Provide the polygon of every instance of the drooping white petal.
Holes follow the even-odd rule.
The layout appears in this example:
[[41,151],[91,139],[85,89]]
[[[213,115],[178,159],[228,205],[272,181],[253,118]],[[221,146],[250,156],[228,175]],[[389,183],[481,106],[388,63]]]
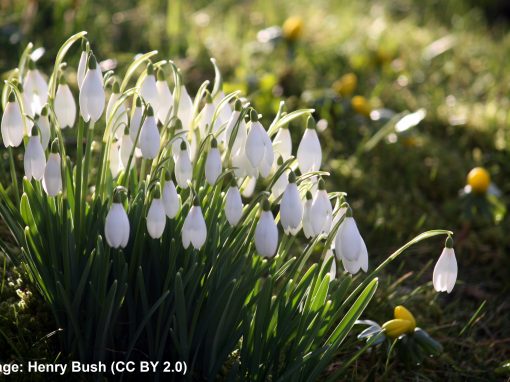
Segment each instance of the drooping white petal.
[[125,168],[127,168],[130,157],[133,150],[133,143],[129,134],[125,134],[120,138],[119,142],[120,150],[120,155],[122,166]]
[[221,102],[225,97],[224,91],[220,90],[215,96],[213,101],[215,109],[219,108],[218,113],[218,119],[219,125],[228,122],[233,112],[231,107],[229,103],[223,103],[223,105],[220,109],[219,106]]
[[50,153],[46,165],[42,182],[43,187],[45,191],[49,196],[53,197],[57,195],[62,189],[61,164],[61,159],[59,153]]
[[162,196],[164,206],[166,215],[171,219],[176,216],[180,208],[180,199],[173,181],[169,180],[170,181],[166,181],[163,187]]
[[249,176],[245,181],[243,184],[242,192],[242,196],[246,198],[250,198],[253,194],[254,193],[257,179],[256,177]]
[[145,120],[142,126],[139,138],[139,142],[142,155],[145,159],[154,159],[157,155],[159,151],[160,147],[160,136],[159,131],[157,127],[155,117],[152,115],[148,115]]
[[207,234],[207,229],[205,221],[202,212],[201,207],[193,205],[190,210],[184,222],[182,231],[182,235],[183,245],[185,249],[191,244],[195,249],[199,250],[204,244],[206,240]]
[[45,150],[48,146],[51,134],[50,127],[50,123],[47,115],[41,115],[37,121],[37,125],[39,128],[41,143]]
[[162,235],[165,229],[166,221],[165,209],[161,198],[154,198],[149,208],[146,221],[147,225],[147,229],[150,236],[154,239],[159,239]]
[[79,63],[77,71],[77,75],[78,87],[81,88],[83,81],[84,80],[87,68],[87,53],[86,51],[82,51],[80,56]]
[[185,86],[181,84],[180,92],[180,96],[178,109],[177,116],[181,120],[182,124],[184,130],[190,130],[193,117],[193,103],[191,98]]
[[105,223],[105,235],[108,245],[113,248],[122,248],[126,247],[129,239],[129,235],[130,229],[128,216],[121,203],[113,203],[107,215]]
[[46,160],[44,150],[41,143],[40,137],[37,135],[30,137],[30,138],[25,151],[24,160],[24,164],[25,176],[30,180],[33,178],[37,180],[41,180],[43,178],[46,165]]
[[250,162],[253,167],[258,168],[260,164],[264,157],[265,150],[264,141],[263,128],[259,122],[250,122],[249,124],[250,126],[249,131],[247,136],[245,149],[246,151],[246,155]]
[[121,160],[120,151],[120,146],[118,141],[112,143],[110,147],[109,156],[110,170],[112,174],[112,177],[115,179],[124,168]]
[[246,124],[244,120],[239,121],[240,115],[240,111],[235,110],[231,115],[228,121],[227,121],[225,137],[225,146],[227,146],[230,142],[231,137],[237,124],[239,123],[232,148],[231,152],[233,156],[241,150],[245,150],[244,149],[246,143],[247,135],[247,128]]
[[87,123],[90,119],[93,123],[99,120],[104,110],[105,104],[105,95],[102,82],[102,74],[99,68],[97,66],[96,68],[87,70],[82,85],[80,89],[79,98],[80,112],[83,118]]
[[120,97],[120,93],[112,93],[108,102],[106,110],[106,123],[111,123],[111,130],[117,139],[120,139],[122,136],[125,128],[128,124],[128,117],[126,107],[124,103],[118,105],[116,110],[114,114],[113,114],[116,104]]
[[318,138],[316,130],[308,128],[305,131],[298,148],[297,155],[297,159],[300,170],[302,174],[313,171],[318,171],[320,168],[322,160],[322,153],[319,139]]
[[54,104],[54,109],[60,128],[64,129],[67,127],[73,127],[75,122],[76,116],[76,104],[74,98],[70,89],[67,84],[59,84],[55,97]]
[[258,168],[261,176],[265,179],[270,173],[273,168],[274,160],[274,153],[271,140],[265,130],[263,130],[263,135],[262,133],[264,145],[264,155],[262,160]]
[[274,152],[278,155],[276,156],[281,156],[284,161],[288,160],[292,154],[292,142],[290,132],[288,128],[280,128],[277,133],[273,141],[273,146]]
[[346,217],[338,231],[336,238],[335,249],[341,249],[342,256],[351,261],[357,260],[359,256],[361,248],[361,236],[358,229],[356,224],[354,218],[350,217]]
[[175,175],[177,183],[182,189],[187,189],[189,185],[188,186],[188,181],[192,181],[192,176],[193,170],[191,161],[189,155],[188,151],[185,149],[180,151],[175,164]]
[[1,127],[1,131],[3,142],[6,147],[18,147],[21,143],[23,139],[24,131],[24,125],[19,104],[16,101],[12,102],[7,102],[4,112],[2,116]]
[[209,152],[206,159],[205,168],[205,174],[207,182],[211,185],[214,185],[219,176],[221,175],[222,169],[221,155],[217,147],[213,147]]
[[144,79],[140,87],[140,96],[144,99],[146,103],[150,104],[153,108],[156,113],[159,108],[158,93],[156,83],[156,79],[154,74],[148,74]]
[[295,182],[288,184],[283,194],[280,205],[280,219],[285,233],[295,235],[300,230],[303,214],[303,208],[301,198],[299,194],[299,191]]
[[323,234],[327,234],[331,231],[332,217],[332,206],[327,193],[325,190],[318,190],[313,200],[311,214],[311,221],[313,230],[316,235],[323,233]]
[[[141,122],[143,114],[143,108],[140,106],[136,106],[131,117],[129,131],[131,139],[133,143],[136,142],[137,137],[139,130],[141,126]],[[137,143],[137,147],[140,147],[140,142],[138,141]]]
[[315,236],[311,221],[311,217],[312,199],[307,199],[304,204],[303,213],[303,231],[306,238],[310,238],[314,236]]
[[43,107],[46,104],[48,96],[48,85],[45,79],[41,73],[38,69],[28,69],[23,85],[24,92],[27,96],[32,110],[35,114],[40,114]]
[[242,216],[243,210],[243,205],[241,195],[238,188],[235,186],[231,186],[228,190],[225,197],[225,213],[227,220],[231,226],[236,226]]
[[173,97],[167,82],[158,80],[156,83],[157,92],[158,96],[158,105],[157,116],[159,121],[164,124],[166,122],[169,115],[170,108],[173,106]]
[[215,132],[215,129],[211,127],[211,125],[213,118],[215,110],[214,104],[212,103],[206,103],[200,115],[199,130],[201,137],[205,137],[208,131]]
[[288,177],[290,170],[287,169],[281,174],[273,185],[271,189],[272,194],[275,199],[282,195],[284,191],[288,184]]
[[256,227],[255,234],[255,244],[257,251],[261,256],[269,258],[274,256],[276,253],[278,245],[278,230],[273,216],[271,211],[262,211],[258,222]]
[[445,292],[450,293],[453,289],[456,282],[458,270],[454,249],[445,247],[442,252],[434,268],[433,275],[433,281],[434,289],[439,292]]

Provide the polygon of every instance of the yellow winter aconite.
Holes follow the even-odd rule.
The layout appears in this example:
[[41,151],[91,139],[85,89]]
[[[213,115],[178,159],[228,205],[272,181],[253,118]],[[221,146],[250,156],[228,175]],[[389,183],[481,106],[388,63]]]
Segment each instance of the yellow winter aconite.
[[365,97],[361,96],[357,95],[359,96],[354,96],[351,101],[352,108],[353,108],[355,112],[366,116],[370,116],[371,111],[371,107],[369,102]]
[[468,173],[467,178],[467,183],[475,193],[481,194],[485,193],[488,189],[490,184],[490,174],[485,168],[481,167],[475,167]]
[[416,328],[416,321],[412,313],[407,309],[404,306],[400,305],[401,306],[396,306],[394,310],[394,315],[395,319],[402,319],[407,320],[411,322],[413,326],[413,331],[415,326]]
[[403,334],[412,332],[414,329],[413,323],[410,321],[402,319],[394,319],[384,323],[382,327],[388,337],[393,338],[397,338]]
[[339,94],[343,96],[348,96],[353,94],[357,86],[357,78],[356,74],[352,73],[345,74],[338,80],[333,83],[333,89]]
[[303,30],[303,19],[298,16],[293,16],[286,19],[283,25],[282,30],[283,36],[286,40],[293,41],[297,40],[301,37]]

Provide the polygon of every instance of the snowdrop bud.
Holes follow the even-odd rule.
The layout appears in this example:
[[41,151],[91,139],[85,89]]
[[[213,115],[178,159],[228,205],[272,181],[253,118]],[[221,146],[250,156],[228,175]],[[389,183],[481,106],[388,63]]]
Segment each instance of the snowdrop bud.
[[323,179],[320,179],[319,181],[317,194],[316,193],[312,203],[311,214],[311,221],[313,230],[315,235],[324,234],[329,234],[331,229],[332,219],[332,206],[327,193],[325,189],[325,183]]
[[154,116],[154,111],[152,106],[148,106],[147,115],[142,125],[140,134],[139,138],[139,142],[142,155],[145,159],[154,159],[157,155],[159,151],[160,147],[160,135],[157,127],[156,120]]
[[217,142],[214,137],[211,142],[211,148],[207,156],[205,166],[205,174],[207,182],[211,185],[215,184],[222,171],[222,167],[221,156],[219,151],[217,147]]
[[178,108],[177,117],[181,120],[184,130],[190,130],[192,122],[193,114],[193,103],[191,98],[184,85],[181,85],[180,92],[180,96]]
[[[137,97],[136,100],[135,106],[130,122],[130,127],[129,131],[131,139],[133,143],[136,142],[137,138],[139,139],[138,134],[139,130],[141,126],[141,122],[143,114],[142,102],[140,97]],[[137,143],[137,147],[139,147],[139,140]]]
[[187,148],[186,141],[181,142],[180,150],[175,163],[175,175],[177,183],[182,189],[187,189],[189,185],[188,186],[188,181],[191,181],[192,175],[193,170],[192,165]]
[[114,200],[106,217],[105,226],[105,235],[108,245],[113,248],[124,248],[128,245],[130,230],[129,220],[121,201],[120,193],[117,190],[114,195]]
[[48,146],[51,134],[50,128],[50,124],[49,120],[48,115],[47,105],[45,105],[42,110],[40,116],[36,117],[36,121],[39,128],[41,140],[42,145],[45,150]]
[[225,198],[225,213],[227,220],[231,226],[235,226],[240,220],[242,216],[243,210],[243,205],[241,195],[239,190],[234,179],[233,178],[232,183],[227,192]]
[[302,174],[313,171],[318,171],[320,168],[322,160],[322,153],[319,139],[315,127],[315,123],[312,117],[308,117],[307,126],[298,148],[297,157],[299,168]]
[[147,66],[147,74],[142,83],[140,87],[140,94],[145,101],[152,106],[155,112],[157,112],[159,104],[158,99],[158,93],[156,83],[156,79],[154,73],[154,68],[151,62]]
[[162,193],[162,197],[165,211],[166,215],[171,219],[172,219],[176,216],[180,209],[180,197],[177,192],[176,188],[173,181],[169,177],[165,182]]
[[77,75],[78,87],[81,88],[83,81],[85,77],[87,66],[87,62],[88,56],[87,51],[87,47],[89,43],[84,39],[82,39],[81,46],[81,53],[79,61],[79,63],[77,71]]
[[71,91],[69,87],[65,82],[62,75],[59,80],[59,84],[56,93],[54,103],[54,108],[55,112],[60,128],[64,129],[67,127],[73,127],[75,122],[76,114],[76,104],[73,96]]
[[329,273],[330,277],[330,281],[334,280],[336,277],[337,268],[336,267],[336,262],[334,257],[333,252],[330,248],[326,253],[325,257],[324,262],[326,262],[332,257],[333,257],[332,264],[331,262],[331,267]]
[[42,182],[43,188],[48,195],[52,197],[56,196],[62,189],[61,164],[61,159],[60,155],[58,151],[58,139],[55,139],[52,143],[51,148],[51,152],[49,155],[46,165]]
[[360,268],[365,272],[368,270],[368,254],[365,243],[360,234],[353,217],[352,216],[352,210],[348,207],[345,218],[340,227],[339,228],[335,241],[335,251],[338,259],[341,260],[346,271],[352,274],[356,274]]
[[47,102],[48,94],[48,84],[39,70],[35,68],[35,64],[33,60],[29,60],[28,69],[23,85],[24,90],[28,98],[32,111],[36,114],[40,114],[43,106]]
[[109,156],[110,169],[113,178],[116,178],[123,169],[123,166],[120,155],[120,146],[118,141],[112,143],[110,147]]
[[285,160],[287,160],[291,157],[292,153],[292,142],[290,132],[287,125],[278,130],[273,142],[273,148],[275,152]]
[[303,231],[306,238],[310,238],[314,236],[315,236],[311,219],[312,213],[313,197],[311,192],[307,190],[306,197],[306,198],[303,209]]
[[173,105],[173,97],[166,80],[164,74],[163,70],[158,69],[157,74],[157,79],[156,86],[158,98],[158,104],[157,117],[161,123],[165,124],[167,120],[169,115],[170,109]]
[[147,230],[152,239],[159,239],[162,235],[164,231],[166,223],[166,219],[165,210],[163,202],[161,198],[160,186],[158,182],[154,194],[153,199],[149,208],[146,221],[147,225]]
[[458,270],[455,252],[453,248],[453,241],[450,235],[446,240],[445,246],[434,268],[433,275],[433,283],[434,289],[438,292],[445,292],[450,293],[453,289],[456,282]]
[[281,221],[285,234],[295,235],[300,231],[303,214],[303,208],[301,198],[297,187],[295,174],[291,171],[288,178],[289,182],[284,191],[280,205],[280,215]]
[[184,248],[187,249],[191,243],[195,249],[199,250],[204,244],[206,240],[207,234],[207,230],[205,221],[203,216],[198,197],[195,197],[193,204],[184,222],[182,230],[182,240]]
[[127,114],[126,107],[123,103],[119,105],[114,115],[113,113],[114,109],[117,102],[121,96],[119,83],[115,81],[112,88],[112,93],[109,99],[106,110],[106,123],[111,123],[112,134],[113,133],[117,139],[121,138],[124,130],[123,127],[128,125],[128,118]]
[[130,157],[133,150],[133,143],[130,136],[128,127],[124,127],[124,133],[120,139],[119,141],[120,151],[120,156],[122,164],[124,168],[127,168]]
[[[289,177],[290,170],[286,169],[278,178],[274,184],[273,185],[271,189],[272,194],[275,199],[282,195],[288,183],[288,175]],[[278,157],[277,163],[278,169],[283,163],[283,159],[280,157]]]
[[43,177],[46,164],[46,160],[44,150],[42,146],[37,127],[35,125],[32,130],[32,134],[26,147],[24,158],[24,164],[25,176],[30,180],[33,178],[40,181]]
[[1,130],[2,139],[6,147],[17,147],[22,143],[24,132],[24,125],[20,107],[17,101],[16,101],[14,92],[11,92],[9,96],[8,101],[5,107],[4,114],[2,115]]
[[255,246],[258,253],[264,257],[273,257],[276,253],[278,245],[278,230],[272,213],[270,209],[270,205],[268,200],[264,199],[262,203],[262,210],[255,232]]
[[79,95],[80,112],[85,122],[91,121],[96,122],[100,118],[103,113],[105,104],[105,95],[103,87],[103,79],[101,71],[93,54],[91,54],[88,60],[88,69],[83,80]]
[[215,107],[212,101],[212,97],[208,91],[206,94],[206,102],[204,107],[202,111],[199,126],[199,131],[202,137],[205,137],[209,130],[214,133],[215,129],[210,127],[214,116]]

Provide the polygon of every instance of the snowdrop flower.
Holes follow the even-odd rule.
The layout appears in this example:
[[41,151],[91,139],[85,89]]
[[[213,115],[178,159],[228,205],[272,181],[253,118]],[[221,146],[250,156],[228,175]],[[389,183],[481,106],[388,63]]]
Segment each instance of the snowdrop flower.
[[434,289],[438,292],[445,292],[450,293],[453,289],[456,282],[458,270],[452,238],[449,235],[446,241],[445,246],[434,268],[433,275],[433,283]]
[[288,160],[292,154],[292,142],[290,132],[287,125],[278,130],[273,142],[273,148],[275,153],[282,157],[284,161]]
[[222,167],[221,156],[217,146],[217,142],[215,138],[212,138],[211,144],[211,148],[207,156],[205,166],[205,176],[208,183],[212,186],[215,184],[222,171]]
[[187,145],[185,141],[181,142],[180,150],[175,163],[175,175],[177,183],[182,189],[187,189],[189,185],[188,186],[188,181],[191,181],[193,169],[188,150],[187,149]]
[[230,143],[231,137],[237,124],[238,124],[237,130],[232,147],[231,152],[234,155],[240,152],[239,151],[244,149],[246,141],[247,135],[247,130],[245,121],[242,118],[239,122],[242,106],[241,100],[237,99],[234,105],[234,110],[227,121],[224,146],[228,146]]
[[329,234],[331,229],[332,219],[332,212],[333,214],[332,206],[327,193],[325,189],[325,183],[323,179],[320,179],[318,186],[318,190],[316,193],[312,203],[311,212],[311,221],[313,230],[315,235],[324,234]]
[[258,169],[263,177],[267,177],[272,168],[274,158],[274,154],[271,141],[264,128],[258,120],[258,115],[256,111],[252,109],[250,116],[250,127],[246,142],[246,154],[253,167]]
[[126,212],[122,204],[120,192],[116,191],[114,194],[114,199],[110,209],[106,217],[105,226],[105,235],[108,245],[113,248],[125,248],[127,245],[129,240],[130,228],[129,220]]
[[204,244],[206,240],[207,234],[207,230],[205,221],[203,216],[198,197],[195,197],[191,208],[183,224],[182,233],[182,240],[184,248],[187,249],[191,243],[196,250],[199,250]]
[[30,180],[33,178],[37,180],[41,180],[43,178],[46,164],[46,159],[39,135],[38,129],[35,125],[32,130],[32,134],[26,147],[24,158],[24,164],[25,176]]
[[270,202],[265,198],[261,204],[262,209],[260,217],[255,230],[255,246],[258,253],[264,257],[273,257],[276,253],[278,245],[278,230],[272,213],[270,209]]
[[140,87],[140,94],[143,99],[149,104],[153,107],[154,111],[157,112],[159,104],[158,99],[158,93],[156,83],[156,79],[154,73],[154,68],[151,62],[147,66],[147,74],[142,83]]
[[17,147],[22,143],[24,132],[24,124],[19,104],[16,99],[14,92],[11,92],[3,114],[1,124],[1,133],[3,142],[6,147]]
[[82,49],[79,61],[79,63],[77,71],[77,77],[78,87],[81,89],[82,84],[85,77],[87,65],[88,55],[87,51],[88,43],[85,39],[82,39],[81,48]]
[[336,263],[333,252],[330,248],[326,253],[324,260],[325,264],[332,256],[333,258],[329,272],[330,280],[330,281],[334,280],[336,277],[337,268],[336,267]]
[[221,102],[225,97],[223,90],[220,90],[215,96],[213,101],[214,103],[214,108],[219,110],[218,111],[218,121],[219,125],[220,125],[229,121],[230,117],[231,117],[232,111],[231,107],[229,103],[224,103],[222,107],[220,109],[219,106]]
[[130,128],[126,127],[124,129],[124,133],[118,141],[120,149],[120,157],[123,168],[127,168],[131,154],[133,150],[133,146],[134,146],[129,133],[129,129]]
[[245,178],[247,179],[243,182],[242,195],[243,197],[248,198],[252,197],[253,193],[254,193],[257,181],[257,177],[250,177],[252,176]]
[[335,239],[335,250],[337,258],[341,260],[346,271],[352,274],[356,274],[361,268],[365,273],[368,268],[368,254],[366,246],[363,239],[360,234],[354,219],[352,216],[352,210],[348,206],[345,219],[340,226]]
[[56,93],[54,103],[54,109],[59,125],[61,129],[65,129],[67,127],[73,127],[75,122],[76,114],[76,104],[74,98],[70,89],[68,85],[66,84],[63,76],[61,76],[59,80],[59,84]]
[[178,107],[177,117],[181,120],[182,124],[184,130],[190,130],[192,122],[193,116],[193,103],[191,98],[185,86],[181,84],[180,91],[180,97]]
[[29,60],[28,66],[28,70],[23,83],[24,92],[25,92],[28,98],[32,111],[36,114],[40,114],[43,106],[47,102],[48,96],[48,84],[39,70],[35,68],[35,64],[33,60]]
[[112,93],[109,99],[106,110],[106,123],[111,123],[112,128],[112,132],[118,140],[122,137],[124,129],[123,127],[128,125],[128,117],[125,104],[123,103],[118,106],[114,115],[113,113],[115,106],[121,95],[119,83],[115,81],[112,88]]
[[214,116],[215,108],[213,103],[212,98],[208,91],[206,94],[206,102],[204,107],[201,113],[201,116],[199,124],[199,130],[201,137],[205,137],[209,131],[214,132],[216,131],[216,127],[211,127],[212,121]]
[[312,224],[312,217],[311,219],[312,213],[313,197],[311,192],[307,190],[306,197],[306,198],[303,209],[303,230],[304,234],[307,239],[311,238],[316,235],[315,234]]
[[147,230],[152,239],[159,239],[162,235],[164,231],[166,223],[166,217],[165,210],[163,202],[161,198],[160,186],[158,182],[155,190],[153,199],[149,208],[146,220]]
[[163,188],[162,195],[163,203],[166,215],[171,219],[172,219],[176,216],[180,209],[180,203],[181,205],[180,197],[177,192],[174,182],[170,178],[169,174],[167,174],[168,178],[165,182]]
[[116,178],[123,169],[123,166],[120,155],[120,146],[118,141],[114,142],[111,143],[109,154],[109,159],[110,169],[113,178]]
[[61,158],[58,152],[58,139],[56,139],[52,142],[51,149],[51,153],[49,154],[44,173],[42,182],[43,188],[48,195],[52,197],[56,196],[62,189],[61,164]]
[[303,208],[301,199],[296,182],[296,175],[291,171],[288,178],[289,182],[284,191],[280,204],[280,215],[281,221],[285,234],[295,235],[300,231],[303,214]]
[[246,154],[245,150],[240,150],[234,155],[233,155],[231,159],[233,168],[234,168],[234,173],[236,177],[241,178],[248,176],[255,178],[259,177],[258,176],[259,172],[257,168],[253,167]]
[[51,134],[50,122],[49,122],[47,105],[45,105],[42,110],[40,116],[36,116],[37,127],[38,126],[39,127],[41,143],[45,150],[48,146]]
[[93,54],[91,54],[88,60],[88,69],[83,80],[79,95],[80,112],[85,122],[97,122],[103,113],[105,104],[105,95],[103,87],[103,79],[101,71]]
[[134,110],[132,114],[129,126],[129,132],[132,142],[135,143],[136,141],[136,147],[140,147],[139,137],[138,136],[141,125],[142,120],[143,112],[142,102],[140,97],[136,98],[135,106]]
[[240,220],[242,216],[243,210],[243,205],[241,195],[239,190],[234,179],[232,179],[232,182],[226,194],[225,199],[225,213],[227,220],[231,226],[235,226]]
[[[20,82],[16,84],[16,85],[21,97],[18,101],[21,101],[21,105],[23,105],[23,113],[27,116],[29,116],[33,118],[35,117],[35,113],[33,111],[30,98],[27,94],[28,93],[24,92],[23,87]],[[26,125],[25,135],[29,135],[30,132],[33,125],[32,121],[29,118],[25,120]]]
[[147,115],[142,125],[140,134],[139,139],[139,143],[142,155],[145,159],[152,159],[156,158],[160,148],[160,136],[154,115],[153,107],[149,105],[147,109]]
[[309,117],[307,121],[307,127],[300,142],[297,153],[297,159],[300,171],[303,174],[314,171],[318,171],[320,168],[322,160],[322,153],[319,139],[315,127],[315,123],[312,117]]
[[163,124],[165,124],[169,115],[170,110],[173,105],[173,97],[166,80],[164,74],[163,70],[158,69],[157,74],[157,79],[156,86],[158,99],[158,103],[157,116],[159,120]]
[[[289,169],[285,169],[285,170],[278,178],[273,185],[271,189],[272,194],[275,199],[282,195],[286,188],[288,184],[288,179],[290,171]],[[277,164],[278,168],[283,165],[283,161],[282,157],[278,157]]]

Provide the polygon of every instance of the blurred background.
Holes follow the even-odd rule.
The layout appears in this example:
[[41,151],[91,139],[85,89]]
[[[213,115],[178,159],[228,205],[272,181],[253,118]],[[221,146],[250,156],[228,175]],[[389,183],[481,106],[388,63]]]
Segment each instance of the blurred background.
[[[506,209],[510,187],[509,129],[510,53],[510,2],[503,0],[396,0],[360,1],[320,0],[245,1],[121,0],[0,0],[0,72],[3,76],[15,66],[28,41],[45,49],[37,64],[47,73],[59,47],[70,34],[86,29],[98,60],[117,59],[107,63],[121,72],[137,53],[158,49],[160,58],[173,58],[182,69],[185,81],[193,93],[204,80],[215,77],[209,58],[215,56],[225,78],[224,92],[240,88],[268,122],[272,119],[281,100],[285,100],[289,111],[299,107],[313,107],[322,128],[320,135],[326,158],[324,169],[331,172],[328,189],[346,191],[368,246],[372,264],[377,264],[400,245],[425,229],[444,228],[455,231],[460,285],[450,296],[434,295],[429,278],[443,243],[431,242],[411,251],[387,275],[369,314],[374,318],[390,316],[392,306],[402,303],[411,308],[418,320],[446,345],[447,355],[413,370],[393,369],[392,373],[436,379],[492,379],[509,372],[501,364],[510,358],[510,302],[507,297],[510,288],[509,225]],[[368,353],[368,369],[356,370],[357,375],[368,378],[384,369],[385,358]],[[296,145],[304,126],[290,126]],[[486,172],[466,178],[471,168],[482,167]],[[3,177],[8,175],[6,162],[0,168]]]

